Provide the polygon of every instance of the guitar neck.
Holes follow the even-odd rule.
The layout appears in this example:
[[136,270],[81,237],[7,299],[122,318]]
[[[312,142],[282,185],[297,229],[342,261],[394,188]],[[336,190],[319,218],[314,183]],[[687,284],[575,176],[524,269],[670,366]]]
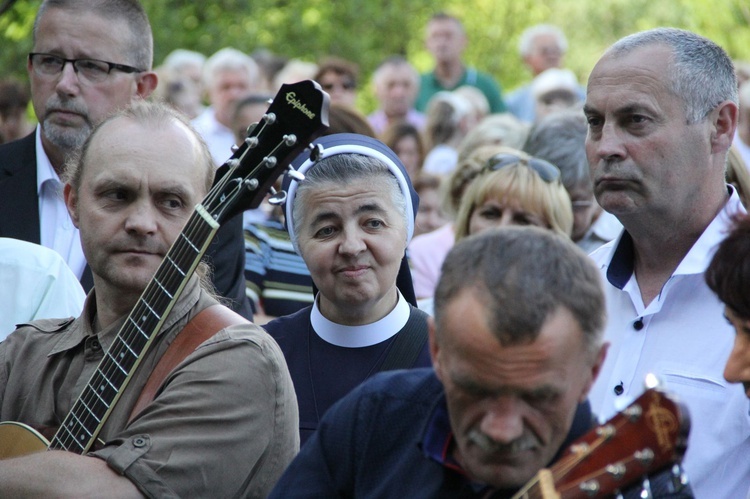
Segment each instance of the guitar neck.
[[50,443],[49,448],[83,454],[92,446],[111,411],[166,319],[219,227],[224,221],[260,204],[265,194],[294,158],[304,150],[327,126],[329,99],[317,83],[310,80],[282,86],[260,123],[250,129],[244,142],[218,171],[212,189],[195,210],[121,328],[76,402]]
[[90,449],[108,416],[152,342],[160,331],[165,321],[218,229],[219,224],[198,205],[181,233],[158,268],[155,274],[124,323],[73,407],[50,442],[49,448],[82,454]]
[[[587,499],[593,497],[609,497],[648,476],[667,469],[680,462],[684,454],[690,425],[687,410],[668,394],[658,389],[652,388],[647,390],[627,408],[602,425],[596,427],[577,440],[565,450],[561,458],[548,469],[542,470],[511,499]],[[652,497],[646,493],[642,497]]]

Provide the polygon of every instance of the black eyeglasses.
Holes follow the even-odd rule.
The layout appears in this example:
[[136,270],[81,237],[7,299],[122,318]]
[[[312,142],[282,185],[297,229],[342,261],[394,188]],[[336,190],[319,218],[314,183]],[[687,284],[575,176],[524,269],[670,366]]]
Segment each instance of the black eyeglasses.
[[63,71],[66,64],[71,63],[77,75],[84,80],[91,83],[97,83],[105,80],[113,69],[125,73],[138,73],[146,71],[131,66],[93,59],[68,59],[51,54],[43,53],[30,53],[28,57],[31,65],[37,75],[45,77],[57,76]]
[[528,158],[523,158],[516,155],[505,153],[499,153],[489,158],[482,170],[483,172],[490,171],[496,171],[508,166],[511,166],[520,163],[533,169],[542,179],[548,183],[552,183],[560,179],[560,170],[552,164],[542,159],[532,157]]

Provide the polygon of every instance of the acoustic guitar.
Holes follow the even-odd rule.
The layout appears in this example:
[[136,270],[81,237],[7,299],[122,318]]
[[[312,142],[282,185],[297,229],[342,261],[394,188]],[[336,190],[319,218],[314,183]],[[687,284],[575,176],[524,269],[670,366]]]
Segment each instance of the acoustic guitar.
[[63,450],[83,454],[91,448],[110,413],[169,314],[221,224],[246,210],[258,207],[269,191],[273,193],[271,202],[282,203],[286,193],[273,191],[272,184],[283,173],[302,178],[289,164],[318,136],[328,127],[329,96],[314,81],[305,81],[289,85],[283,85],[260,122],[250,127],[244,142],[218,170],[212,189],[194,211],[167,254],[85,387],[49,443],[36,431],[20,423],[0,423],[0,460],[46,449]]
[[686,485],[687,480],[679,465],[686,449],[690,425],[687,409],[658,388],[649,388],[627,408],[602,425],[596,427],[568,447],[563,456],[551,468],[542,470],[512,499],[582,499],[616,497],[625,489],[641,480],[641,498],[652,498],[648,476],[671,468],[671,476],[675,491]]

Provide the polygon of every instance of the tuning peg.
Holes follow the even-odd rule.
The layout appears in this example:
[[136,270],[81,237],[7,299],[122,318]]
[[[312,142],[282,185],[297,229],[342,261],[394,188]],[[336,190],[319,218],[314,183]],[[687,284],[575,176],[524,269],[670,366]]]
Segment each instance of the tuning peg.
[[287,173],[291,178],[299,182],[303,181],[305,177],[304,174],[296,170],[290,165],[287,168],[288,172]]
[[253,178],[254,179],[245,179],[243,183],[244,186],[251,192],[257,189],[259,185],[259,181],[258,180]]
[[595,480],[587,480],[587,481],[580,483],[578,487],[581,492],[590,497],[594,497],[598,493],[600,489],[600,484]]
[[671,469],[671,477],[673,489],[678,492],[688,485],[689,481],[687,475],[684,471],[679,464],[675,464]]
[[253,136],[254,137],[247,137],[244,141],[247,146],[251,149],[256,147],[259,143],[259,141],[257,137]]
[[635,452],[633,455],[634,458],[645,467],[649,466],[653,463],[655,456],[654,452],[649,448],[645,448]]
[[287,193],[282,190],[277,192],[272,189],[272,196],[269,197],[268,202],[273,205],[276,206],[282,205],[286,200],[287,198]]
[[252,133],[259,124],[259,122],[253,122],[248,126],[246,130],[245,135],[248,136]]
[[277,158],[273,156],[268,156],[263,159],[263,163],[267,168],[271,169],[275,167],[277,163]]
[[292,147],[297,143],[297,139],[296,135],[293,134],[283,135],[284,144],[288,147]]
[[639,495],[640,499],[653,499],[653,494],[651,488],[650,481],[648,477],[644,477],[641,486],[641,490]]
[[273,113],[266,113],[263,117],[265,124],[270,125],[275,123],[276,119],[276,115]]
[[240,148],[236,145],[232,145],[230,148],[231,152],[233,153],[238,152],[236,151]]
[[638,404],[633,404],[622,411],[622,414],[627,417],[630,422],[633,423],[639,420],[643,413],[642,407]]

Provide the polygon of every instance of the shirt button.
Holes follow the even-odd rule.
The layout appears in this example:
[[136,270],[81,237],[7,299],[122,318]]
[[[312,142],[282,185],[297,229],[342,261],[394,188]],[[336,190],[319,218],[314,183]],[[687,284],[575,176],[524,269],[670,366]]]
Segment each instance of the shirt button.
[[101,350],[101,345],[98,340],[95,339],[90,342],[90,346],[93,351],[97,351]]
[[622,395],[624,391],[624,387],[622,383],[620,383],[614,387],[614,392],[616,396],[618,396]]
[[146,439],[142,437],[137,437],[133,439],[133,445],[138,448],[142,447],[146,445]]
[[639,331],[643,329],[644,325],[642,318],[639,318],[634,322],[633,327],[636,331]]

